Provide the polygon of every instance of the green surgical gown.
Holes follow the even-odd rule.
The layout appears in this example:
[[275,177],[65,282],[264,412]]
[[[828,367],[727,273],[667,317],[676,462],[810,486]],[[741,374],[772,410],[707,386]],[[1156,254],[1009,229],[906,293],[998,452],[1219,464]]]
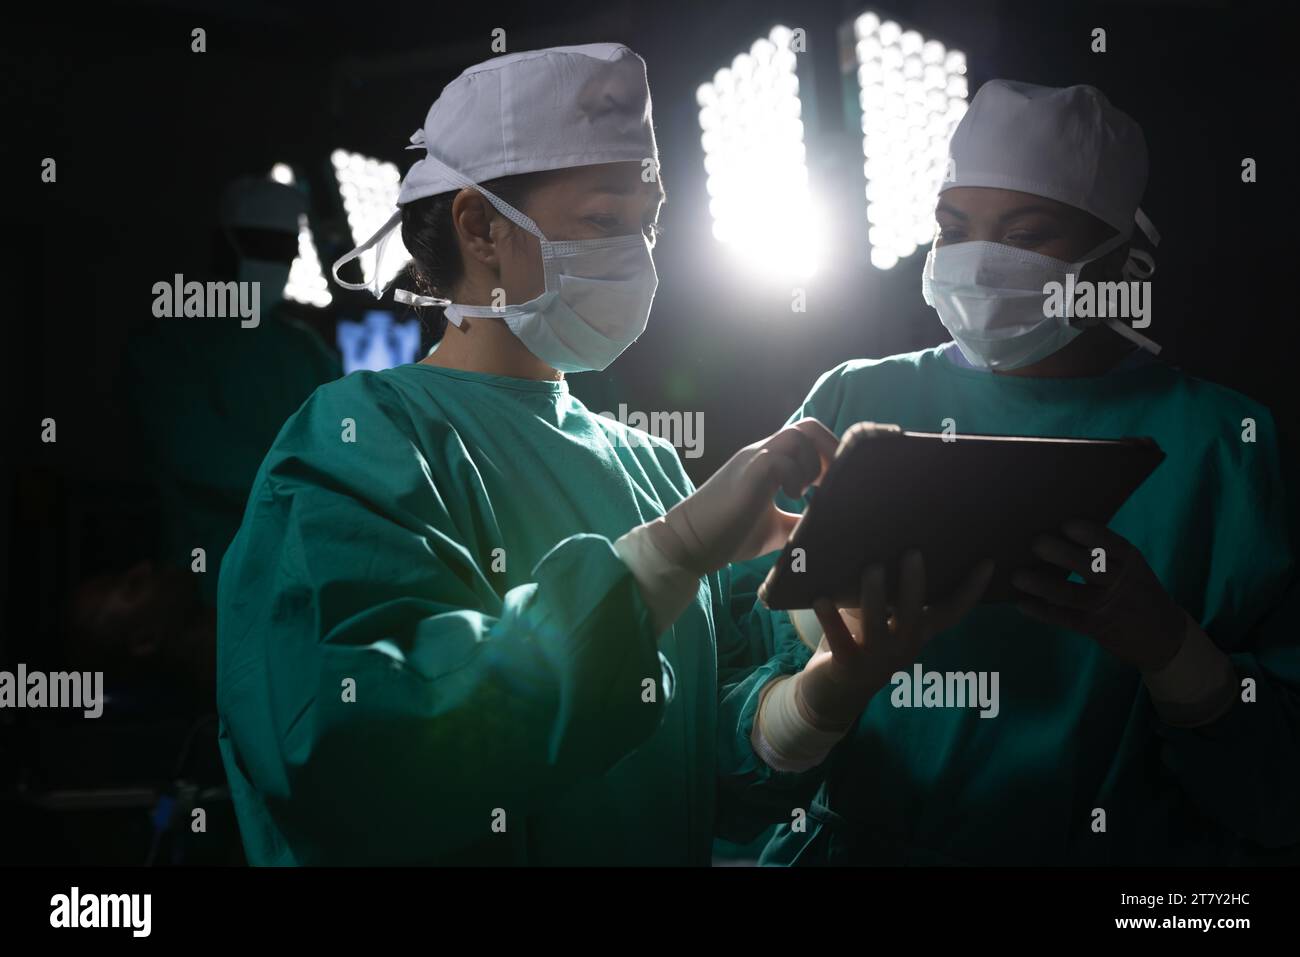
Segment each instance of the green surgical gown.
[[[708,864],[715,821],[743,839],[817,785],[814,777],[771,773],[733,733],[739,724],[752,725],[758,690],[775,675],[798,667],[791,654],[768,655],[789,624],[754,607],[752,593],[732,593],[726,573],[702,579],[695,600],[670,629],[656,636],[637,586],[611,542],[632,527],[661,515],[692,489],[672,446],[587,411],[562,382],[525,380],[412,364],[379,373],[358,372],[318,389],[283,429],[258,473],[243,521],[222,565],[218,605],[219,740],[248,857],[253,864],[390,863],[501,864]],[[730,723],[718,725],[719,701]]]
[[[1277,613],[1293,573],[1273,419],[1265,408],[1243,396],[1155,361],[1097,377],[1062,379],[1014,377],[961,368],[934,349],[875,361],[851,361],[823,375],[795,417],[814,416],[839,434],[861,419],[896,423],[909,430],[939,432],[950,417],[960,433],[1079,437],[1154,436],[1168,457],[1116,514],[1109,526],[1136,545],[1170,593],[1256,686],[1257,701],[1239,704],[1210,725],[1187,730],[1160,721],[1136,670],[1103,651],[1087,637],[1025,619],[1010,604],[982,605],[962,624],[934,638],[919,659],[926,671],[998,671],[1000,714],[981,719],[978,708],[894,708],[887,685],[824,764],[826,778],[809,809],[809,827],[801,834],[783,825],[764,852],[763,863],[972,864],[1200,864],[1291,859],[1300,835],[1300,678],[1294,589]],[[783,630],[772,650],[806,657]],[[1255,420],[1255,442],[1241,440],[1247,418]],[[771,557],[748,567],[749,576],[764,573]],[[1094,808],[1105,811],[1105,831],[1096,830]]]

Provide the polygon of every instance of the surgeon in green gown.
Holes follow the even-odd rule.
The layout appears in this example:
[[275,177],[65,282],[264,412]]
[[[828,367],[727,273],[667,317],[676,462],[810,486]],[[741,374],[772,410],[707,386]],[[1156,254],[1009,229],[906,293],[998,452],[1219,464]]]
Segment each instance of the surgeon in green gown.
[[153,318],[131,336],[124,354],[122,382],[152,482],[157,489],[164,520],[158,555],[165,564],[190,572],[194,548],[204,549],[208,571],[196,577],[204,606],[215,606],[219,563],[239,525],[254,475],[280,428],[316,387],[343,374],[339,360],[312,329],[288,315],[283,306],[291,265],[298,252],[299,217],[306,212],[306,199],[299,190],[264,177],[235,178],[223,192],[219,212],[220,227],[237,256],[236,280],[259,283],[260,316],[256,324],[221,318]]
[[[1300,658],[1295,630],[1297,598],[1274,421],[1265,407],[1236,392],[1186,374],[1151,355],[1153,343],[1112,322],[1042,323],[1044,282],[1073,270],[1085,281],[1142,281],[1151,257],[1134,262],[1127,239],[1145,183],[1147,158],[1138,126],[1091,87],[1050,88],[992,80],[981,89],[952,139],[953,174],[939,192],[937,237],[925,267],[924,291],[955,341],[916,353],[844,363],[821,376],[794,417],[813,416],[838,434],[860,420],[895,423],[907,430],[983,434],[1096,438],[1152,436],[1168,456],[1103,529],[1081,522],[1043,531],[1037,556],[1073,573],[1067,582],[1025,570],[1014,578],[1021,602],[982,605],[962,623],[928,639],[899,670],[998,673],[1000,703],[994,718],[969,707],[900,707],[894,681],[878,680],[874,694],[841,704],[839,719],[813,723],[843,736],[800,762],[781,759],[792,743],[764,740],[750,721],[738,721],[736,747],[749,740],[781,769],[808,767],[822,756],[825,779],[810,807],[806,831],[782,825],[761,858],[767,864],[1206,864],[1294,861],[1300,838]],[[826,607],[792,614],[805,641],[778,627],[771,651],[814,661],[838,642],[884,645],[902,640],[868,568],[862,611],[841,615]],[[747,576],[763,575],[771,557],[749,563]]]
[[300,220],[308,205],[302,191],[264,176],[240,176],[224,188],[217,216],[231,280],[258,285],[258,319],[182,316],[152,317],[131,332],[123,350],[119,388],[130,417],[137,455],[157,499],[156,539],[147,558],[80,583],[69,609],[69,652],[89,670],[102,670],[135,696],[145,693],[157,707],[179,706],[207,715],[215,708],[215,610],[220,562],[239,527],[255,474],[282,426],[317,387],[342,375],[339,359],[310,327],[294,319],[284,306],[286,288],[298,249]]
[[358,372],[318,389],[284,427],[258,473],[242,524],[221,568],[218,613],[219,740],[248,858],[253,864],[708,864],[715,824],[727,818],[747,833],[816,786],[816,771],[780,773],[730,731],[756,705],[755,690],[802,665],[789,655],[768,655],[781,621],[729,587],[728,563],[778,548],[797,519],[772,505],[777,490],[796,497],[819,476],[836,450],[835,436],[810,419],[741,451],[696,491],[671,445],[591,412],[570,394],[564,373],[606,367],[644,328],[657,280],[650,253],[663,191],[646,169],[658,169],[644,63],[619,44],[597,44],[501,56],[469,70],[445,89],[412,143],[426,152],[403,179],[398,211],[376,237],[336,263],[335,270],[400,228],[417,291],[396,290],[400,302],[445,308],[444,337],[426,360],[377,373]]

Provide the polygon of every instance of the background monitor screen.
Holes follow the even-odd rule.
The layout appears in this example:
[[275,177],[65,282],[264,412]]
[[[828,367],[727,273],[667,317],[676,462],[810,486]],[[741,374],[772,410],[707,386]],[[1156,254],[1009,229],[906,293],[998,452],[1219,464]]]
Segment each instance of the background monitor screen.
[[369,310],[360,321],[340,320],[337,326],[337,345],[342,356],[344,372],[349,373],[361,369],[379,371],[415,361],[419,348],[421,333],[418,319],[397,322],[389,311],[382,310]]

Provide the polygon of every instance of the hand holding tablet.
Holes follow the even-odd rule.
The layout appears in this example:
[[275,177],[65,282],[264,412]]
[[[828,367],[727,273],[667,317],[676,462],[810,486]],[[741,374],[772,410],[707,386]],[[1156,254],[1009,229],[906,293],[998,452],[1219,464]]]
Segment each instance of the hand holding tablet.
[[1150,438],[1104,440],[909,433],[894,425],[859,423],[846,431],[834,460],[758,594],[773,609],[811,608],[821,598],[843,607],[857,607],[861,597],[863,572],[869,565],[882,564],[888,605],[897,605],[903,554],[913,548],[925,556],[924,604],[938,603],[960,591],[982,559],[992,559],[995,568],[981,601],[1011,601],[1024,597],[1010,582],[1011,573],[1023,567],[1063,579],[1069,572],[1036,556],[1033,541],[1072,520],[1085,519],[1103,526],[1160,463],[1165,455]]

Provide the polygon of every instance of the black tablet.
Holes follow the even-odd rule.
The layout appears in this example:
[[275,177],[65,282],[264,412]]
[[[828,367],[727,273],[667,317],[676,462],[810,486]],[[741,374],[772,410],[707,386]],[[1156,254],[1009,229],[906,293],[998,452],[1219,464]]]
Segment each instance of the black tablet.
[[949,595],[983,557],[994,559],[995,573],[981,600],[988,602],[1015,600],[1023,595],[1010,585],[1010,573],[1026,566],[1067,577],[1069,572],[1035,558],[1030,549],[1035,536],[1047,532],[1059,534],[1062,523],[1081,518],[1105,524],[1166,456],[1151,438],[1100,440],[906,432],[896,425],[862,422],[847,430],[831,465],[758,594],[770,609],[808,609],[817,598],[828,598],[844,607],[859,605],[862,572],[869,564],[884,563],[889,594],[894,594],[901,555],[913,546],[924,554],[927,603]]

